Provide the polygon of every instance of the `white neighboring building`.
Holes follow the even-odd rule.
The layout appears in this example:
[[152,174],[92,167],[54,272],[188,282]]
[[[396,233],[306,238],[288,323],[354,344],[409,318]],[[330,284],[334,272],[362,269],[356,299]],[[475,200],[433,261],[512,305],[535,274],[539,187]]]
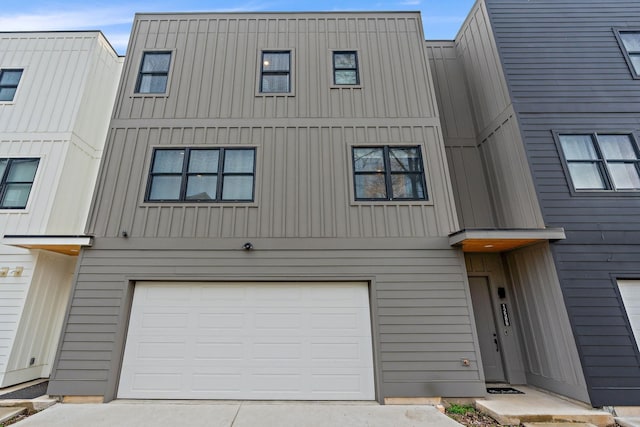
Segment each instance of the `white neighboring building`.
[[[81,245],[90,244],[91,238],[83,236],[86,220],[109,123],[123,62],[100,31],[77,32],[28,32],[0,33],[0,236],[4,236],[0,250],[0,388],[49,376],[69,298],[72,278]],[[71,315],[83,316],[85,310],[94,314],[98,309],[88,304]]]

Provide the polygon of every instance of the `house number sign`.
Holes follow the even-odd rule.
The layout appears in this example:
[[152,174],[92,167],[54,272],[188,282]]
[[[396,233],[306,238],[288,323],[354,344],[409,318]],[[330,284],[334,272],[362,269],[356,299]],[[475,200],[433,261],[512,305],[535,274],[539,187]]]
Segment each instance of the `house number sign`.
[[510,322],[509,317],[507,306],[505,303],[500,303],[503,320],[503,322],[505,326],[510,326]]

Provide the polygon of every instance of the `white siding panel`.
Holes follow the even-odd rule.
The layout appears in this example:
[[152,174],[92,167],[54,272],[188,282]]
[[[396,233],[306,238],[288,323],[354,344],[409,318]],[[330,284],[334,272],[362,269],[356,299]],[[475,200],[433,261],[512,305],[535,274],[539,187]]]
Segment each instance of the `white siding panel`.
[[37,256],[27,250],[0,245],[0,268],[8,266],[11,270],[20,265],[25,269],[19,278],[12,275],[0,278],[0,311],[1,315],[0,320],[0,388],[5,385],[5,374],[8,368],[11,351],[14,345],[19,324],[22,318],[24,307],[29,289],[29,284],[33,275]]
[[23,68],[24,71],[13,103],[0,103],[0,132],[71,132],[80,105],[80,101],[86,78],[90,56],[86,53],[95,47],[98,33],[10,33],[0,34],[0,68]]
[[[49,376],[58,341],[71,286],[71,281],[75,265],[76,258],[68,256],[45,252],[38,252],[34,270],[23,273],[23,277],[28,281],[28,293],[24,301],[23,311],[17,331],[14,345],[7,366],[5,377],[6,385],[27,381],[34,378],[45,377]],[[31,358],[35,359],[34,364],[30,363]]]
[[65,156],[68,148],[68,142],[57,140],[0,140],[0,157],[36,157],[40,160],[26,209],[14,209],[0,210],[0,234],[19,235],[32,234],[41,235],[46,233],[51,210],[61,174]]

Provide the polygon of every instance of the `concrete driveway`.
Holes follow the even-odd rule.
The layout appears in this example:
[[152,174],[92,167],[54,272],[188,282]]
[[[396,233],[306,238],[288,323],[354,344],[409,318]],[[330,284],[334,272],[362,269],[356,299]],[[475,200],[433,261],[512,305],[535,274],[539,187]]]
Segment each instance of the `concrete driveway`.
[[104,404],[57,404],[16,424],[20,427],[141,427],[148,426],[159,427],[163,426],[216,427],[337,427],[341,426],[356,427],[415,427],[419,426],[442,427],[459,427],[460,425],[430,406],[403,406],[379,405],[375,403],[277,402],[253,402],[133,401],[119,400]]

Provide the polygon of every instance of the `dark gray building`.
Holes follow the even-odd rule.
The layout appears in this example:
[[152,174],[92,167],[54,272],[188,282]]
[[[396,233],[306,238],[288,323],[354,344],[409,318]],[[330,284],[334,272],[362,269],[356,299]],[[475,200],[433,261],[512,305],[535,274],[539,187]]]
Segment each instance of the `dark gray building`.
[[[502,251],[500,259],[506,263],[515,303],[514,312],[519,328],[526,382],[598,405],[640,405],[640,355],[637,348],[640,331],[640,155],[638,133],[640,126],[640,5],[637,1],[555,0],[482,0],[477,2],[454,42],[427,42],[462,228],[507,228],[537,225],[564,229],[566,238],[521,249]],[[544,361],[561,346],[577,354],[555,366]],[[546,276],[532,261],[534,250],[549,256]],[[539,337],[557,335],[554,346],[539,345]],[[507,369],[516,359],[503,353],[500,361]],[[516,383],[519,379],[507,372],[505,380]],[[564,332],[568,321],[570,336]]]

